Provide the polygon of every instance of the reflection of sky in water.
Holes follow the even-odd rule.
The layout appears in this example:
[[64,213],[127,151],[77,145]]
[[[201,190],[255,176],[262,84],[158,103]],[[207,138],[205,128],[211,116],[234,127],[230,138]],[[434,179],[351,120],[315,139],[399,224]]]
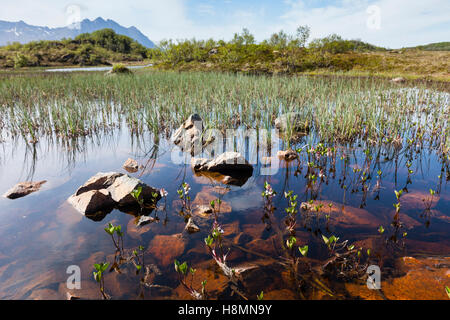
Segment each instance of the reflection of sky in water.
[[[98,262],[113,252],[110,241],[102,229],[109,222],[122,225],[127,231],[125,241],[127,248],[143,244],[147,246],[157,234],[173,234],[182,232],[184,225],[183,219],[171,208],[176,192],[183,180],[191,184],[193,197],[206,186],[220,184],[217,182],[199,179],[193,176],[190,166],[176,165],[171,162],[170,148],[166,140],[161,138],[157,152],[153,154],[154,138],[150,135],[131,139],[127,131],[123,130],[101,138],[86,139],[85,143],[65,147],[46,142],[44,138],[33,148],[26,149],[22,140],[15,142],[7,141],[1,145],[0,164],[1,194],[18,182],[29,179],[48,181],[39,192],[13,201],[0,197],[0,297],[28,297],[32,290],[48,286],[53,290],[66,279],[65,268],[71,264]],[[72,193],[90,177],[98,172],[119,171],[123,173],[122,164],[129,157],[133,158],[146,167],[141,177],[141,170],[135,175],[149,185],[160,188],[164,187],[168,192],[169,223],[165,226],[161,223],[151,225],[148,232],[141,234],[132,234],[134,216],[115,210],[99,222],[93,222],[73,210],[65,201]],[[224,216],[225,222],[240,221],[241,225],[252,224],[261,224],[262,206],[261,192],[266,178],[278,193],[274,203],[279,209],[274,216],[282,223],[286,201],[283,196],[284,191],[295,190],[299,197],[299,202],[311,199],[311,191],[306,189],[306,162],[302,160],[302,172],[295,176],[296,164],[280,162],[280,168],[274,176],[264,176],[260,174],[261,163],[255,166],[253,174],[242,187],[232,186],[222,200],[232,205],[233,212]],[[441,186],[441,195],[434,208],[437,215],[431,218],[431,224],[427,229],[420,217],[421,207],[409,207],[406,203],[402,212],[415,221],[414,227],[408,231],[410,239],[430,244],[449,245],[449,218],[450,198],[445,177]],[[380,200],[375,200],[373,191],[369,191],[364,210],[380,219],[387,230],[393,214],[394,191],[404,187],[407,173],[405,153],[399,153],[397,175],[395,175],[395,162],[391,160],[380,163],[383,174]],[[441,172],[441,164],[433,151],[414,155],[412,183],[408,188],[411,194],[426,194],[430,188],[436,189],[437,177]],[[361,192],[354,193],[339,187],[339,179],[343,169],[342,162],[338,160],[336,166],[336,178],[322,184],[317,194],[318,199],[324,199],[359,209],[363,196]],[[351,226],[336,225],[329,228],[343,239],[358,240],[377,235],[377,226],[357,225]],[[187,250],[196,246],[204,249],[203,239],[208,231],[208,227],[202,227],[202,233],[192,236],[186,251],[181,258],[185,260],[194,259]],[[363,148],[347,151],[353,166],[357,162],[360,168],[363,163]],[[433,253],[433,246],[422,246],[419,251]],[[41,278],[44,270],[52,273],[52,277],[47,280]],[[91,276],[90,265],[83,272],[87,280]],[[309,137],[299,142],[299,147],[310,142]],[[375,182],[376,169],[369,189],[372,190]],[[87,260],[93,255],[98,255],[96,262]],[[27,287],[25,282],[42,279]],[[347,180],[351,179],[352,173],[349,169]],[[407,248],[414,253],[414,245]],[[311,255],[315,255],[312,244]],[[204,257],[205,262],[211,258]]]

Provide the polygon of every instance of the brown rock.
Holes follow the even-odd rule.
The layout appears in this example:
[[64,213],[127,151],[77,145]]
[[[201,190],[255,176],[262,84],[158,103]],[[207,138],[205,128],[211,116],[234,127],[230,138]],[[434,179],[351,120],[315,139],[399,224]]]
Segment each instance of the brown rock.
[[287,161],[290,161],[298,158],[298,153],[291,149],[287,149],[289,150],[282,151],[278,151],[277,155],[278,157],[283,159]]
[[[305,202],[301,204],[301,209],[307,211],[317,214],[315,208],[321,204],[323,205],[319,212],[321,215],[330,214],[329,223],[331,225],[337,225],[344,228],[364,227],[373,228],[377,228],[385,222],[378,217],[370,213],[366,210],[336,203],[331,201],[327,201],[315,201],[311,204]],[[331,208],[329,208],[329,203],[333,204]]]
[[127,171],[131,173],[134,173],[138,171],[139,167],[138,163],[136,160],[129,158],[128,158],[123,165],[123,168]]
[[[204,187],[196,196],[192,203],[193,214],[199,213],[199,216],[208,217],[212,211],[207,210],[206,207],[210,208],[211,201],[218,199],[220,195],[215,188]],[[228,213],[232,211],[231,205],[225,201],[221,201],[220,208],[220,213]],[[203,212],[197,210],[199,207],[203,209]],[[216,203],[218,211],[219,207]]]
[[173,261],[183,254],[186,246],[186,241],[181,234],[177,234],[173,235],[156,235],[150,243],[148,251],[155,259],[157,259],[162,267],[166,267],[175,262]]
[[17,184],[5,193],[3,196],[10,199],[15,199],[23,197],[31,193],[35,192],[39,190],[42,184],[46,183],[45,179],[44,181],[36,182],[22,182]]
[[[450,263],[450,258],[424,258],[404,257],[399,260],[399,268],[403,270],[404,276],[385,279],[382,279],[381,288],[386,297],[390,300],[447,300],[448,297],[445,291],[445,286],[450,286],[450,279],[447,274]],[[380,299],[380,297],[375,293],[364,285],[358,285],[350,283],[346,284],[347,291],[353,296],[358,296],[364,299]]]

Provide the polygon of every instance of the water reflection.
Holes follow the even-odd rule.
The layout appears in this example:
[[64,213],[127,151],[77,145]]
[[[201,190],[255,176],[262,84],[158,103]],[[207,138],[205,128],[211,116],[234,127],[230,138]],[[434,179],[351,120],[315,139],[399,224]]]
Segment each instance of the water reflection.
[[[224,248],[230,248],[226,266],[241,270],[242,276],[237,284],[239,293],[253,299],[263,290],[265,297],[304,298],[330,298],[330,291],[337,298],[363,296],[355,287],[343,285],[342,277],[356,285],[363,269],[371,262],[381,266],[383,277],[401,279],[400,257],[408,255],[447,255],[450,251],[449,224],[450,198],[448,190],[449,161],[430,146],[384,144],[368,145],[361,142],[350,146],[325,146],[312,136],[300,138],[295,148],[303,148],[297,161],[280,161],[280,170],[273,176],[261,175],[262,163],[255,164],[252,176],[238,176],[226,182],[221,174],[194,173],[189,165],[176,165],[170,161],[172,147],[164,135],[144,134],[131,134],[126,130],[117,130],[111,133],[69,140],[43,139],[34,145],[21,140],[4,142],[1,169],[3,192],[19,180],[47,179],[49,183],[40,192],[15,201],[0,199],[0,298],[65,298],[66,267],[74,264],[81,265],[83,290],[76,294],[88,298],[100,298],[98,287],[92,277],[93,265],[102,261],[117,261],[117,255],[104,229],[110,223],[123,226],[125,250],[145,246],[145,270],[137,276],[133,263],[124,265],[120,273],[112,272],[105,275],[105,289],[115,298],[137,298],[145,290],[145,298],[190,298],[173,268],[173,260],[186,261],[197,269],[193,287],[201,291],[201,281],[206,280],[210,298],[231,297],[229,280],[207,251],[204,240],[212,230],[214,218],[192,214],[201,231],[191,235],[184,232],[186,216],[180,216],[180,204],[177,192],[185,181],[191,186],[192,206],[209,205],[214,199],[222,199],[221,211],[217,219],[224,232]],[[155,210],[144,213],[148,220],[140,224],[141,214],[138,207],[121,211],[116,208],[93,221],[79,214],[64,201],[90,177],[100,171],[123,171],[122,164],[129,157],[135,158],[142,166],[134,175],[148,184],[168,191],[167,201],[161,200]],[[298,195],[297,202],[306,204],[293,221],[288,219],[285,209],[290,207],[285,195],[291,190]],[[261,193],[264,189],[264,182],[268,182],[276,193],[270,208],[265,207]],[[307,259],[297,251],[286,250],[286,241],[295,234],[295,248],[308,245]],[[339,238],[332,252],[321,236],[329,238],[333,235]],[[403,190],[403,195],[397,200],[394,191]],[[401,204],[398,213],[394,206],[399,200]],[[363,248],[359,259],[356,248]],[[352,244],[351,254],[346,253]],[[406,298],[411,292],[403,292]]]

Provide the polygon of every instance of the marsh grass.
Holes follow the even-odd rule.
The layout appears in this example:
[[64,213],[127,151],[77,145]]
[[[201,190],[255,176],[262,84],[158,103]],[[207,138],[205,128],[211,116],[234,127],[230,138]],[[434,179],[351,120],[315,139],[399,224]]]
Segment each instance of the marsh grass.
[[[208,128],[226,129],[241,126],[251,128],[272,128],[274,119],[280,114],[294,111],[300,113],[311,126],[314,134],[319,140],[330,143],[351,143],[363,141],[369,144],[398,144],[416,136],[416,142],[426,140],[435,147],[448,151],[448,137],[449,95],[420,86],[410,89],[402,89],[385,81],[367,78],[347,79],[343,78],[267,76],[249,76],[236,74],[159,72],[141,69],[134,77],[105,77],[102,73],[52,74],[35,74],[4,77],[0,79],[0,112],[3,137],[22,137],[28,141],[38,141],[41,136],[54,136],[64,139],[73,139],[112,131],[124,124],[136,135],[147,131],[168,135],[192,113],[200,114]],[[294,133],[288,132],[288,141]]]

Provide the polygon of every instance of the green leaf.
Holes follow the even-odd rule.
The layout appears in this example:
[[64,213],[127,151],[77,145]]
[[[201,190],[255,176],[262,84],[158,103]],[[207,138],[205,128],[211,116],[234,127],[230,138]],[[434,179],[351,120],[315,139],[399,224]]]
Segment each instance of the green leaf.
[[264,299],[264,295],[262,290],[258,296],[257,294],[257,300],[258,300],[262,301]]
[[179,269],[182,274],[185,275],[186,275],[188,267],[187,262],[182,263],[184,264],[179,265]]
[[445,286],[445,290],[449,298],[450,298],[450,288],[447,286]]
[[299,248],[300,253],[304,256],[306,256],[308,252],[308,245],[304,245],[306,246],[300,247]]
[[378,228],[378,232],[381,234],[383,234],[385,230],[383,226],[381,226]]
[[326,245],[327,244],[328,245],[329,244],[329,240],[326,236],[322,235],[322,237]]
[[291,236],[290,238],[286,240],[286,244],[289,249],[293,249],[292,248],[296,242],[298,240],[295,237]]

